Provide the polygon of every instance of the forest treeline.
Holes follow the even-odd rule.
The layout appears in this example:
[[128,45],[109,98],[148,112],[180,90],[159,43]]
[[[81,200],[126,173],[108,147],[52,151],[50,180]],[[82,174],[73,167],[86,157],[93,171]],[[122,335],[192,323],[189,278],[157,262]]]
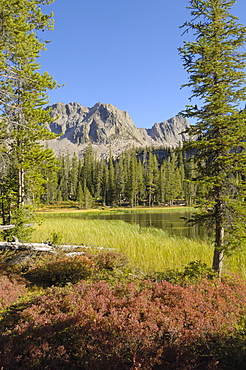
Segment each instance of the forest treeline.
[[47,174],[43,174],[47,179],[41,199],[43,203],[52,203],[56,201],[77,201],[79,208],[88,208],[95,204],[107,206],[131,206],[146,205],[144,206],[183,204],[189,205],[193,204],[199,192],[199,189],[194,182],[189,182],[189,179],[194,179],[196,172],[195,165],[192,157],[187,160],[187,155],[181,150],[177,151],[165,148],[157,151],[152,149],[138,150],[132,148],[125,151],[115,160],[111,154],[108,159],[99,159],[89,144],[82,159],[75,154],[72,156],[68,154],[59,157],[56,170],[51,171],[46,169]]

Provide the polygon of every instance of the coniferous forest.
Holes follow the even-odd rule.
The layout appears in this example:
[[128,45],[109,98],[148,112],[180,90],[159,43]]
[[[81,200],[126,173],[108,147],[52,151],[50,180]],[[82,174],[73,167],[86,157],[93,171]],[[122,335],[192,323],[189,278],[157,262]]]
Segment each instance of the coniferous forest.
[[88,208],[93,205],[114,206],[128,206],[132,207],[141,206],[172,205],[176,204],[189,205],[194,204],[199,194],[199,188],[188,180],[194,178],[196,173],[194,161],[192,157],[187,160],[187,154],[181,150],[171,150],[166,148],[138,150],[132,148],[125,151],[116,159],[111,156],[107,159],[98,159],[96,155],[93,151],[92,146],[88,145],[83,157],[79,158],[75,155],[63,155],[58,158],[56,167],[41,176],[46,176],[46,182],[43,186],[42,191],[38,196],[40,201],[44,204],[48,204],[57,201],[73,201],[77,203],[79,208]]

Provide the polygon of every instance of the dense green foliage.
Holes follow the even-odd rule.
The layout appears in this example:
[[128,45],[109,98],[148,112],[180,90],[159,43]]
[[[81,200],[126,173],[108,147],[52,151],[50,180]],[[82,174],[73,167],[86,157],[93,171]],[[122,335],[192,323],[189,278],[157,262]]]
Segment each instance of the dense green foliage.
[[52,29],[52,15],[43,14],[40,7],[51,2],[50,0],[0,0],[0,108],[1,112],[0,121],[0,196],[2,224],[13,223],[12,216],[13,212],[27,212],[29,206],[34,204],[42,191],[45,178],[42,172],[44,168],[51,170],[54,166],[55,159],[52,151],[43,148],[38,141],[54,137],[45,127],[46,122],[50,122],[50,114],[44,108],[48,101],[47,90],[55,88],[56,84],[47,72],[39,73],[40,66],[37,61],[41,51],[45,49],[46,43],[37,36],[42,31],[46,29]]
[[79,208],[88,208],[93,205],[122,206],[130,206],[132,207],[140,205],[152,206],[161,204],[170,205],[184,203],[188,205],[194,204],[200,189],[187,181],[195,172],[195,166],[193,162],[186,162],[186,153],[168,150],[164,148],[157,150],[151,149],[141,150],[129,149],[122,153],[119,158],[98,159],[93,151],[92,146],[88,145],[83,158],[79,159],[75,154],[73,157],[66,155],[59,158],[59,170],[49,175],[49,181],[45,186],[45,192],[41,200],[45,203],[53,203],[56,201],[74,201],[78,203]]
[[196,124],[190,127],[189,134],[199,139],[192,141],[186,146],[190,149],[195,150],[198,173],[195,179],[195,184],[205,184],[203,191],[200,195],[200,214],[194,217],[194,222],[206,223],[214,228],[215,249],[213,263],[213,268],[220,274],[224,252],[245,245],[246,240],[245,227],[245,196],[246,154],[245,149],[246,127],[246,109],[241,110],[241,105],[246,99],[246,80],[245,76],[246,54],[244,49],[246,38],[246,27],[238,23],[237,18],[228,13],[236,0],[189,0],[189,8],[192,20],[184,24],[186,31],[191,30],[196,38],[192,41],[186,41],[180,51],[184,64],[183,64],[189,75],[189,82],[185,85],[191,89],[191,100],[196,99],[194,105],[189,105],[183,113],[186,117],[196,117]]

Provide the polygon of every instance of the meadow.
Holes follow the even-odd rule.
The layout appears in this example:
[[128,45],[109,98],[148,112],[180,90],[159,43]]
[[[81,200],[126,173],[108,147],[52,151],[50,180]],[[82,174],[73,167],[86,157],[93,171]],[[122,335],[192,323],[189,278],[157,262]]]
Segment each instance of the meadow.
[[[49,240],[58,244],[67,244],[84,245],[93,249],[102,248],[109,248],[122,253],[128,256],[131,265],[137,267],[145,273],[158,272],[163,272],[168,269],[181,269],[186,265],[193,261],[200,261],[210,266],[213,254],[213,246],[210,240],[191,239],[183,237],[172,236],[163,230],[154,228],[143,228],[136,224],[132,225],[123,221],[115,220],[84,220],[77,217],[71,217],[71,212],[60,212],[39,213],[39,216],[42,221],[40,225],[36,226],[32,238],[32,242],[37,242]],[[224,273],[233,272],[246,277],[246,251],[238,251],[225,258],[224,265]],[[79,213],[73,212],[73,216]],[[108,212],[106,211],[97,211],[98,212]]]
[[[1,369],[38,370],[42,369],[53,370],[79,369],[112,370],[116,369],[129,370],[146,369],[195,370],[200,369],[223,370],[245,369],[246,359],[245,343],[246,321],[245,313],[246,301],[245,268],[246,264],[245,251],[226,258],[223,276],[215,277],[207,266],[211,266],[213,247],[209,240],[190,239],[171,235],[161,229],[143,227],[116,220],[80,219],[80,212],[69,212],[56,212],[40,213],[41,223],[36,225],[32,238],[33,242],[49,241],[57,246],[58,253],[28,253],[14,250],[2,251],[0,255],[0,347]],[[88,249],[83,249],[84,254],[69,256],[58,248],[62,244],[85,245]],[[242,278],[228,272],[238,272]]]

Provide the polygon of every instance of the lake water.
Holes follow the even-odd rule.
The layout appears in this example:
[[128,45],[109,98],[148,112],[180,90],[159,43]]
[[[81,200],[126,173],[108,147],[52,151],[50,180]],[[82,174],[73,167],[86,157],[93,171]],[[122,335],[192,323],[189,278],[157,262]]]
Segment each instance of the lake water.
[[123,213],[117,213],[113,211],[109,214],[84,214],[76,215],[76,218],[89,219],[116,220],[121,220],[133,224],[138,224],[142,227],[149,227],[160,228],[168,232],[169,234],[174,235],[183,236],[191,238],[202,238],[207,237],[208,233],[203,227],[187,225],[184,218],[189,219],[192,213],[187,211],[183,212],[168,211],[158,212],[136,212],[138,211]]

